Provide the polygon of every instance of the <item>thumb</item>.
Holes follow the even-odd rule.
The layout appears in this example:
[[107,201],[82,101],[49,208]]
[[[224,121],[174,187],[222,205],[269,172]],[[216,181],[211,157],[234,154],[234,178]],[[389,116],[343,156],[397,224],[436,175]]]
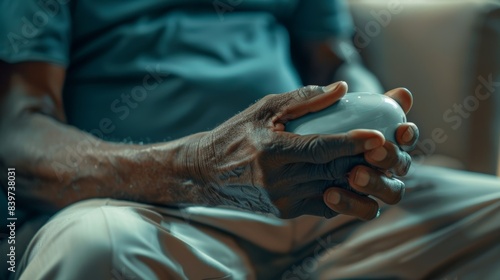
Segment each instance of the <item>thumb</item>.
[[289,121],[300,117],[309,113],[316,112],[326,108],[335,103],[347,93],[348,86],[343,80],[324,87],[316,86],[309,86],[303,87],[291,92],[285,94],[282,96],[288,100],[280,109],[278,114],[276,114],[275,122],[285,123]]
[[408,89],[404,88],[397,88],[389,91],[385,93],[385,95],[395,100],[401,107],[405,113],[406,114],[409,112],[413,104],[413,97],[411,93]]

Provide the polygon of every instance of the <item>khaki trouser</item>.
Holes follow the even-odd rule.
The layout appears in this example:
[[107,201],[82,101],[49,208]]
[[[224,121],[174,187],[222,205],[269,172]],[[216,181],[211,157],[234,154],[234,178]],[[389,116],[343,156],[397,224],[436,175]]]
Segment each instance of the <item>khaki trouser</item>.
[[73,279],[112,279],[121,280],[144,279],[382,279],[500,279],[500,181],[495,177],[428,167],[418,167],[408,179],[406,196],[398,206],[383,207],[381,217],[369,222],[363,222],[347,216],[339,216],[329,220],[307,216],[289,221],[230,209],[194,207],[181,210],[108,199],[97,199],[80,202],[63,210],[51,219],[33,238],[18,268],[23,272],[16,275],[21,279]]

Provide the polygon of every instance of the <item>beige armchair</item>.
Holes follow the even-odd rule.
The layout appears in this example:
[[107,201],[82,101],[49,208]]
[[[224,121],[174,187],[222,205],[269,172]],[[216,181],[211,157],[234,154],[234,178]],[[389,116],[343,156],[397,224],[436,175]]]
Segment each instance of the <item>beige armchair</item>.
[[377,75],[386,89],[402,86],[409,88],[414,93],[415,103],[409,118],[421,128],[421,139],[415,152],[416,160],[421,162],[493,174],[498,172],[500,133],[500,1],[481,1],[421,0],[417,1],[401,0],[350,0],[349,4],[354,17],[357,33],[354,39],[367,67]]

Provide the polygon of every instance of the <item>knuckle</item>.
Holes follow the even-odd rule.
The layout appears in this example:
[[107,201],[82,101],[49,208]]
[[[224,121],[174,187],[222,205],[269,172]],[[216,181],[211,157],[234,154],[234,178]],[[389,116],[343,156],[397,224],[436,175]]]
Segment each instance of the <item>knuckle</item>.
[[354,154],[355,150],[355,144],[354,140],[350,138],[350,134],[349,133],[345,133],[337,136],[335,141],[332,143],[335,147],[339,147],[345,150],[347,154],[352,155]]
[[355,148],[355,144],[349,137],[349,133],[345,133],[341,134],[335,135],[333,138],[322,139],[323,141],[324,148],[328,153],[328,157],[332,160],[338,158],[342,155],[354,155]]
[[392,144],[388,146],[386,146],[386,148],[388,152],[387,159],[386,159],[389,166],[392,167],[397,167],[401,160],[400,158],[400,154],[399,149],[396,145]]
[[265,96],[261,99],[262,102],[267,103],[275,100],[279,95],[277,94],[269,94]]
[[404,183],[396,179],[393,179],[397,182],[393,182],[398,185],[395,189],[394,194],[390,200],[386,202],[386,203],[390,205],[394,205],[398,203],[403,199],[405,187]]
[[348,134],[339,134],[334,136],[316,135],[310,136],[308,145],[307,146],[308,150],[314,154],[315,162],[320,163],[325,163],[339,158],[345,156],[351,156],[355,155],[355,149],[356,151],[355,143],[350,139]]
[[260,162],[257,162],[253,167],[251,173],[252,171],[252,180],[255,185],[266,188],[270,188],[276,184],[275,176],[270,172],[268,170],[265,165]]
[[325,141],[322,137],[316,136],[314,136],[309,142],[307,148],[311,154],[311,156],[314,162],[320,163],[324,163],[328,161],[328,149],[326,145]]
[[281,96],[277,94],[270,94],[265,96],[258,101],[249,108],[250,112],[254,114],[256,119],[262,120],[266,120],[273,116],[283,103]]
[[257,101],[254,105],[255,106],[260,110],[274,107],[278,102],[280,98],[281,97],[277,94],[268,94]]
[[364,163],[363,159],[362,158],[358,156],[359,157],[344,157],[336,159],[332,161],[328,164],[328,169],[330,173],[329,173],[332,178],[330,179],[339,179],[343,178],[345,174],[346,174],[350,171],[354,172],[356,171],[352,170],[356,166]]
[[315,86],[309,85],[299,88],[296,92],[295,96],[298,102],[299,101],[303,101],[308,99],[311,97],[311,93],[315,92],[318,87],[319,86]]
[[324,164],[320,165],[322,169],[321,172],[325,179],[329,180],[333,180],[338,179],[338,174],[336,171],[338,170],[335,168],[335,164],[334,162],[330,162],[332,163]]
[[399,159],[398,166],[396,174],[399,176],[405,176],[408,172],[411,166],[411,157],[407,152],[403,152],[403,151],[399,153]]
[[273,151],[276,150],[277,143],[276,143],[275,139],[273,139],[270,137],[259,137],[255,144],[256,147],[259,152],[264,152],[268,153]]
[[302,87],[297,90],[295,95],[295,99],[298,101],[306,100],[308,96],[308,90],[307,85],[306,87]]
[[254,154],[257,160],[265,164],[273,164],[271,163],[279,162],[282,155],[283,149],[281,143],[277,140],[271,137],[265,137],[261,139],[263,140],[258,141],[254,144],[255,148]]
[[373,199],[369,199],[366,204],[367,205],[366,210],[363,215],[360,216],[361,219],[367,220],[371,220],[377,217],[379,211],[379,207],[378,203],[374,200]]
[[399,148],[396,145],[392,144],[388,144],[390,145],[385,145],[384,147],[387,152],[386,156],[382,161],[378,162],[372,158],[368,158],[369,162],[374,165],[384,169],[391,170],[397,173],[400,168],[401,160],[400,152]]

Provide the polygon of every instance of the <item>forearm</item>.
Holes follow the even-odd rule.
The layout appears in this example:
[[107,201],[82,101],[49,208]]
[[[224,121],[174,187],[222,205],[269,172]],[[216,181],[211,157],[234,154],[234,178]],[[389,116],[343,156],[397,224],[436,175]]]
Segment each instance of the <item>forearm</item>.
[[190,183],[188,155],[201,134],[166,143],[149,145],[132,145],[106,142],[68,125],[62,123],[48,116],[38,113],[26,112],[16,118],[4,119],[0,128],[0,134],[6,136],[1,138],[0,151],[1,164],[3,169],[10,167],[16,168],[16,192],[19,200],[29,207],[36,205],[37,210],[52,211],[83,199],[105,197],[151,203],[169,204],[188,203],[206,204],[198,186]]

